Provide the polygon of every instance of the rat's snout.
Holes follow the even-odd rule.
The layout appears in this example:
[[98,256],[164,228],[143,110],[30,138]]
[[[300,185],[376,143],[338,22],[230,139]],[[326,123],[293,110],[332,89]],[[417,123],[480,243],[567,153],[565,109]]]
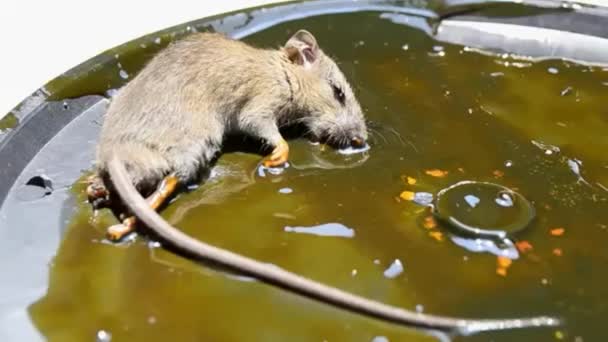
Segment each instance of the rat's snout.
[[354,133],[351,131],[338,130],[338,131],[328,135],[325,141],[331,144],[338,148],[346,148],[350,147],[355,148],[364,148],[367,144],[366,138],[360,134]]
[[315,139],[333,146],[337,148],[346,148],[350,147],[357,148],[364,148],[367,144],[367,128],[364,119],[359,115],[348,112],[344,112],[335,115],[325,114],[320,115],[316,120],[309,121],[309,130],[311,134]]
[[339,116],[336,125],[338,127],[337,131],[337,135],[343,137],[343,145],[349,146],[355,148],[360,148],[365,147],[367,138],[367,128],[364,119],[355,113],[346,112]]
[[357,148],[361,148],[365,146],[366,144],[366,143],[365,139],[359,136],[354,136],[356,137],[351,138],[351,147]]

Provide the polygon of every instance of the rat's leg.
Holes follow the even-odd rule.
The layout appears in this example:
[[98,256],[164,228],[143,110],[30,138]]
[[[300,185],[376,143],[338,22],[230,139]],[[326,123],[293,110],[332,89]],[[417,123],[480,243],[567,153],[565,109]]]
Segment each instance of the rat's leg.
[[264,167],[283,167],[288,160],[289,154],[289,146],[280,133],[276,123],[276,119],[271,115],[263,115],[258,112],[255,114],[242,114],[239,121],[239,124],[242,131],[252,136],[263,139],[266,143],[273,147],[271,154],[265,157],[263,163]]
[[[168,198],[177,190],[179,183],[178,177],[172,174],[162,180],[153,194],[146,198],[146,200],[152,209],[156,210],[165,203]],[[121,224],[113,225],[107,229],[107,237],[113,241],[118,241],[135,230],[137,221],[136,217],[132,216],[123,220]]]

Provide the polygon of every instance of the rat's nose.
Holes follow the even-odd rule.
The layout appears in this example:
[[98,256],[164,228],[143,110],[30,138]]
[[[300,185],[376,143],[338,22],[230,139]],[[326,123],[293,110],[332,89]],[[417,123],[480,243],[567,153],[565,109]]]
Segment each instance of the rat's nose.
[[365,141],[363,138],[356,136],[351,139],[351,146],[356,148],[360,148],[365,146]]

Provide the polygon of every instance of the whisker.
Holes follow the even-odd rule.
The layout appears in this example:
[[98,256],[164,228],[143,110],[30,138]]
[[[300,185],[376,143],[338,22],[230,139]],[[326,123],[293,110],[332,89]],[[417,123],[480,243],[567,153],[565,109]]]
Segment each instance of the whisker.
[[387,127],[389,128],[385,128],[388,130],[396,136],[401,142],[401,143],[405,145],[406,144],[410,146],[416,153],[419,153],[419,151],[416,147],[411,140],[407,139],[407,140],[403,138],[401,134],[392,127]]
[[416,147],[413,142],[412,143],[409,139],[404,141],[409,145],[410,146],[411,146],[414,151],[419,154],[420,153],[418,149]]
[[367,120],[365,122],[368,127],[373,129],[374,128],[382,128],[381,124],[376,122],[369,119],[365,119]]
[[401,144],[405,146],[405,142],[402,137],[394,128],[390,127],[388,127],[387,130],[395,135],[397,138],[401,143]]
[[376,133],[369,129],[368,130],[368,138],[372,144],[376,144],[377,140],[375,134]]
[[386,145],[387,143],[388,145],[388,140],[386,138],[380,131],[376,130],[376,132],[378,136],[378,137],[382,138],[382,139]]

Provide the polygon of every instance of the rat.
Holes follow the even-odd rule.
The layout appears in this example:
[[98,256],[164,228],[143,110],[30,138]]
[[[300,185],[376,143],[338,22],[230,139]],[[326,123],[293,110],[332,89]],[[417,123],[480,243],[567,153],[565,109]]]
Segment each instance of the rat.
[[[325,55],[310,32],[302,30],[294,34],[280,50],[259,49],[217,33],[196,33],[171,45],[153,58],[133,80],[120,90],[110,105],[103,123],[97,153],[97,173],[101,178],[92,178],[88,190],[90,198],[97,199],[109,196],[102,181],[107,175],[107,165],[112,153],[119,153],[136,188],[148,197],[152,207],[157,209],[182,185],[195,181],[220,150],[225,136],[234,133],[245,134],[260,139],[274,150],[264,161],[264,167],[280,167],[288,161],[289,147],[279,131],[282,126],[298,123],[307,129],[311,139],[324,141],[337,146],[363,146],[367,138],[367,128],[361,108],[348,82],[334,61]],[[120,224],[109,229],[108,236],[117,241],[134,230],[137,221],[130,216]]]
[[280,49],[260,49],[217,33],[196,33],[171,44],[151,60],[134,79],[122,88],[112,101],[105,116],[97,149],[96,173],[88,180],[87,194],[94,207],[100,207],[119,199],[132,216],[121,215],[122,223],[108,228],[107,235],[110,240],[118,241],[135,230],[139,220],[167,244],[194,258],[210,261],[280,288],[353,312],[387,321],[413,326],[466,334],[489,330],[558,325],[560,320],[549,317],[518,319],[477,320],[442,317],[412,312],[351,294],[278,268],[207,244],[183,233],[166,222],[156,212],[184,185],[199,180],[203,172],[221,150],[224,139],[228,134],[239,133],[258,138],[272,150],[261,162],[265,168],[284,168],[288,166],[289,146],[279,129],[292,124],[303,124],[311,140],[325,142],[336,147],[365,147],[368,136],[365,117],[349,83],[335,62],[319,48],[316,38],[307,30],[298,30]]

